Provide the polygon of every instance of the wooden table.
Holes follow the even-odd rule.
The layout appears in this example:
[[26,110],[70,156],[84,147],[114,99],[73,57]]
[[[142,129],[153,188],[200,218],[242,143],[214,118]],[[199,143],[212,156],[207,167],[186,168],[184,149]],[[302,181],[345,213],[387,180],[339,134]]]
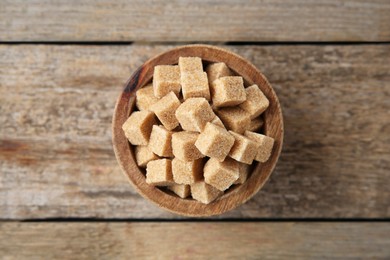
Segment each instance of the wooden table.
[[[158,2],[131,0],[109,1],[18,1],[0,0],[0,258],[10,259],[39,258],[159,258],[178,259],[217,258],[248,259],[271,258],[361,258],[390,259],[390,69],[390,2],[386,0],[362,1],[311,0],[281,1],[165,1]],[[112,150],[110,124],[115,101],[128,77],[147,59],[161,52],[185,43],[209,43],[227,48],[250,60],[266,75],[280,98],[285,120],[285,144],[276,169],[265,187],[246,204],[224,215],[209,219],[188,219],[165,212],[140,197],[128,183],[118,166]]]

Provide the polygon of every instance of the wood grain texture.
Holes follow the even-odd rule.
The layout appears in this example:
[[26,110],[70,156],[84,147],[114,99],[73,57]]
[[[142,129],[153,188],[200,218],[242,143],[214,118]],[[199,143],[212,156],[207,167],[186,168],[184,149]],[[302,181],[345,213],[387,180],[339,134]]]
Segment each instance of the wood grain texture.
[[[2,45],[0,52],[0,219],[19,219],[61,217],[133,218],[170,218],[174,216],[159,209],[136,194],[121,172],[113,154],[111,142],[111,118],[115,102],[125,82],[133,71],[151,56],[172,48],[172,46],[84,46],[28,45],[6,46]],[[254,198],[244,205],[222,217],[274,218],[305,217],[345,217],[382,218],[390,216],[390,193],[389,189],[390,171],[390,64],[388,60],[390,49],[387,45],[331,46],[242,46],[229,48],[253,62],[267,77],[276,91],[281,103],[284,115],[285,129],[284,147],[275,171],[266,185]]]
[[[274,169],[281,152],[283,141],[283,119],[280,104],[275,92],[267,80],[256,67],[247,60],[230,51],[214,46],[197,44],[176,47],[149,60],[140,67],[131,77],[128,81],[116,104],[112,122],[113,146],[116,157],[121,168],[130,181],[141,195],[162,208],[184,216],[201,217],[224,214],[247,201],[257,193],[266,183]],[[272,154],[265,163],[253,163],[253,168],[246,182],[227,191],[219,198],[209,204],[205,204],[195,200],[184,199],[165,193],[159,188],[147,183],[145,177],[145,172],[138,167],[134,154],[134,146],[130,145],[128,140],[123,131],[122,127],[135,107],[135,101],[136,91],[152,80],[155,65],[169,65],[178,64],[180,57],[199,57],[204,62],[223,62],[233,71],[243,77],[248,86],[255,84],[259,87],[269,101],[269,106],[263,114],[264,122],[264,134],[274,139]]]
[[121,259],[125,258],[138,259],[208,259],[212,258],[225,259],[388,259],[390,255],[390,225],[386,223],[276,223],[269,222],[263,223],[165,223],[67,223],[0,223],[0,255],[6,259],[65,259]]
[[386,0],[375,0],[367,2],[363,0],[353,1],[324,0],[256,1],[223,0],[213,1],[166,1],[122,0],[118,1],[98,0],[87,0],[80,4],[77,0],[61,1],[35,0],[31,1],[17,0],[0,0],[0,41],[164,41],[172,42],[183,41],[348,41],[390,41],[390,2]]

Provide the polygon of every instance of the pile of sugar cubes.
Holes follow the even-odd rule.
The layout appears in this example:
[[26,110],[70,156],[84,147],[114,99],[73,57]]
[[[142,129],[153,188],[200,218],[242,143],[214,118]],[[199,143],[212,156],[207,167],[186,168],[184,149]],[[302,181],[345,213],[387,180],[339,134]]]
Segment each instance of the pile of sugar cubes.
[[256,84],[245,88],[243,77],[235,75],[223,62],[209,64],[204,72],[201,58],[195,57],[180,57],[177,65],[159,65],[154,68],[153,82],[137,91],[136,96],[136,106],[139,111],[134,111],[123,125],[124,132],[130,143],[135,146],[135,156],[138,166],[146,169],[146,180],[148,184],[168,189],[181,198],[186,198],[190,196],[194,199],[206,204],[212,202],[225,192],[233,185],[243,184],[248,178],[250,167],[254,160],[260,162],[266,162],[270,157],[274,143],[274,139],[259,133],[264,121],[260,115],[269,107],[269,101]]

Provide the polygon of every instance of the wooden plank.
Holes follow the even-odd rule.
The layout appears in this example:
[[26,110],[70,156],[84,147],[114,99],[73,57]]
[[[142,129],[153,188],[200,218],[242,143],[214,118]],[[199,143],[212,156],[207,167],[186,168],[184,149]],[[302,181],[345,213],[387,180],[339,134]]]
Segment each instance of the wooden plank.
[[198,1],[160,1],[122,0],[118,1],[96,0],[87,0],[80,4],[77,0],[61,1],[49,1],[35,0],[31,1],[15,0],[0,0],[0,41],[155,41],[159,42],[166,41],[170,42],[185,41],[215,41],[219,42],[232,41],[390,41],[390,2],[386,0],[375,0],[368,2],[363,0],[353,1],[323,0],[319,1],[313,0],[275,1],[271,0],[243,2],[238,0]]
[[203,259],[207,258],[230,259],[344,259],[388,259],[390,255],[390,225],[386,223],[295,223],[291,222],[283,223],[217,223],[106,223],[46,223],[0,223],[0,255],[6,259],[31,259],[31,257],[41,259],[73,258],[82,259],[121,259],[125,258],[138,259]]
[[[115,101],[124,83],[133,71],[148,58],[172,47],[164,45],[101,46],[25,45],[10,46],[2,45],[0,52],[0,219],[19,219],[61,217],[130,218],[175,218],[172,214],[164,212],[140,197],[129,185],[118,167],[112,151],[111,140],[111,117]],[[251,60],[268,78],[279,96],[284,114],[285,126],[285,141],[282,153],[275,171],[263,189],[248,203],[221,217],[272,218],[328,217],[385,218],[390,216],[390,169],[390,98],[390,78],[390,45],[361,45],[357,46],[238,46],[229,48]]]

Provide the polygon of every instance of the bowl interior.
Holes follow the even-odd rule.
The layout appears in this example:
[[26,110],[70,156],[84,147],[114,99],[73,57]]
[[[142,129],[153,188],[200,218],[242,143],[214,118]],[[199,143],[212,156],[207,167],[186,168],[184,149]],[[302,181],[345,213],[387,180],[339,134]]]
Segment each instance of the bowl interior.
[[[123,171],[130,181],[141,195],[165,209],[178,214],[188,216],[208,216],[221,214],[236,207],[251,198],[264,184],[269,177],[275,165],[280,154],[283,140],[283,122],[280,104],[274,91],[266,79],[252,64],[241,57],[229,51],[217,47],[206,45],[189,45],[176,48],[163,53],[145,62],[131,77],[128,81],[116,104],[113,120],[113,144],[116,157]],[[270,106],[263,114],[264,124],[262,129],[264,134],[274,138],[275,142],[271,157],[266,163],[258,163],[253,165],[251,173],[247,181],[243,184],[232,187],[222,196],[215,201],[206,205],[191,199],[182,199],[170,193],[147,184],[145,180],[145,171],[137,166],[134,155],[133,147],[127,140],[121,127],[135,107],[135,92],[140,88],[146,85],[152,78],[155,65],[166,65],[177,64],[179,56],[196,56],[201,58],[206,63],[219,62],[223,62],[238,75],[243,77],[246,85],[257,84],[270,101]]]

